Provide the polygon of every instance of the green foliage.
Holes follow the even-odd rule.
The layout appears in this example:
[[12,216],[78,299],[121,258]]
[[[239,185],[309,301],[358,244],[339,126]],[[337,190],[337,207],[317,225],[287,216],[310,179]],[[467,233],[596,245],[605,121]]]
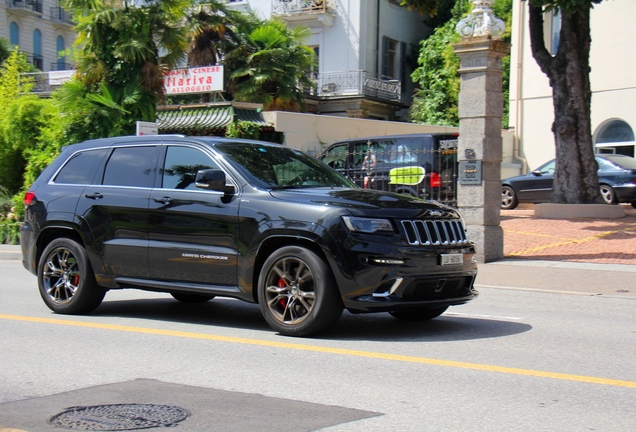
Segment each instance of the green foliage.
[[530,0],[530,5],[544,8],[547,10],[557,9],[561,10],[564,14],[569,15],[576,13],[582,9],[587,9],[592,8],[594,4],[599,4],[604,0]]
[[41,127],[41,120],[38,116],[37,97],[31,96],[21,96],[20,93],[27,92],[31,89],[32,85],[28,80],[20,80],[20,73],[31,72],[32,66],[27,63],[25,56],[15,48],[0,69],[0,185],[10,194],[16,193],[22,185],[22,177],[26,163],[24,153],[27,148],[34,145],[34,136]]
[[236,121],[227,126],[225,136],[227,137],[234,138],[255,139],[255,140],[260,138],[260,125],[254,122],[246,121]]
[[15,212],[15,208],[11,199],[10,195],[6,189],[0,186],[0,243],[17,244],[19,240],[19,231],[21,218]]
[[273,20],[255,29],[249,36],[250,44],[237,48],[226,56],[233,66],[231,77],[234,81],[233,86],[235,100],[262,103],[265,109],[272,110],[298,111],[304,109],[304,97],[300,87],[313,85],[308,76],[317,61],[312,49],[304,44],[311,34],[309,29],[301,26],[290,28],[282,21]]
[[[411,76],[414,82],[418,85],[409,114],[411,121],[419,123],[453,126],[458,126],[459,122],[458,113],[458,97],[460,86],[459,76],[457,71],[459,67],[459,59],[454,52],[453,45],[461,39],[455,28],[460,19],[470,10],[471,0],[457,0],[452,10],[452,18],[442,26],[437,28],[429,38],[421,42],[421,47],[418,59],[418,66]],[[509,42],[512,13],[512,0],[496,0],[493,6],[494,14],[506,22],[506,32],[501,39]],[[504,114],[502,122],[505,128],[508,124],[508,106],[510,58],[507,56],[502,60],[503,76],[502,90],[504,94]]]

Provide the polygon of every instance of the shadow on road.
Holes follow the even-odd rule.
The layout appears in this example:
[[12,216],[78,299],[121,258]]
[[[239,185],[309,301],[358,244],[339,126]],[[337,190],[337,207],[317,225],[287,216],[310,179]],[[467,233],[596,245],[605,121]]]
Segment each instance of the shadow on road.
[[[524,323],[487,318],[476,318],[464,316],[444,315],[433,320],[422,322],[405,322],[394,318],[387,313],[352,314],[345,311],[336,326],[324,334],[319,335],[314,339],[327,340],[384,341],[391,342],[411,342],[415,341],[430,342],[456,341],[504,337],[528,331],[533,327]],[[207,326],[216,326],[240,329],[273,332],[263,318],[258,305],[225,298],[218,298],[202,304],[184,304],[170,298],[143,299],[108,301],[108,296],[105,302],[90,316],[111,317],[119,317],[148,320],[155,320]],[[448,312],[457,312],[452,307]]]

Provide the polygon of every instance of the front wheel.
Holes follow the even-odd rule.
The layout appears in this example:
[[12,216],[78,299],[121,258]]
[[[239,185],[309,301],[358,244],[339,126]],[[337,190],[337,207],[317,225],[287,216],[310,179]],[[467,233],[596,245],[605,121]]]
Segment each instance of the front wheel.
[[264,317],[270,326],[281,334],[291,336],[308,336],[322,332],[334,324],[341,317],[343,306],[331,270],[321,258],[310,250],[296,246],[288,246],[277,250],[266,260],[259,276],[257,291],[260,308]]
[[444,313],[448,308],[448,306],[432,309],[418,309],[412,310],[394,311],[390,312],[391,315],[398,319],[405,321],[409,321],[413,322],[418,321],[425,321],[430,320],[436,318]]
[[81,314],[90,312],[100,305],[107,291],[97,284],[85,250],[81,245],[73,240],[65,238],[61,238],[53,241],[45,248],[38,266],[38,283],[40,294],[45,303],[52,311],[62,314]]

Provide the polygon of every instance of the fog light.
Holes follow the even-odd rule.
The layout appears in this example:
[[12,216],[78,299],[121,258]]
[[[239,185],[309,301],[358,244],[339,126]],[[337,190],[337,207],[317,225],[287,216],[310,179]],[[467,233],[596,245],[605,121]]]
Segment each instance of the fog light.
[[392,258],[377,258],[373,257],[375,258],[370,258],[369,261],[374,264],[391,265],[401,265],[405,264],[404,260]]

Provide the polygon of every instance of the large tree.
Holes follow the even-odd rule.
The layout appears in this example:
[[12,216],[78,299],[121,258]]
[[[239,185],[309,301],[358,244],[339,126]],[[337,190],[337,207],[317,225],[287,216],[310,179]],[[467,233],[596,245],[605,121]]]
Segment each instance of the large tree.
[[[556,166],[553,189],[552,202],[559,203],[588,204],[604,202],[600,195],[597,172],[598,168],[594,156],[591,127],[591,92],[589,74],[590,70],[589,57],[591,43],[590,28],[590,12],[594,4],[599,4],[603,0],[530,0],[529,5],[529,16],[531,47],[533,56],[542,70],[548,77],[553,93],[553,104],[555,116],[552,128],[555,137],[556,153]],[[559,10],[561,17],[558,52],[553,56],[547,49],[544,38],[544,17],[546,9]]]
[[[554,203],[590,204],[603,202],[599,189],[597,169],[592,143],[590,106],[591,100],[589,55],[591,42],[590,29],[590,12],[594,4],[599,4],[603,0],[528,0],[529,19],[532,54],[544,73],[548,76],[553,92],[553,102],[555,119],[552,127],[555,138],[556,154],[556,167],[552,199]],[[546,48],[544,37],[544,13],[550,10],[560,11],[561,17],[561,26],[558,52],[553,57]],[[440,0],[402,0],[401,4],[426,15],[435,15]]]

